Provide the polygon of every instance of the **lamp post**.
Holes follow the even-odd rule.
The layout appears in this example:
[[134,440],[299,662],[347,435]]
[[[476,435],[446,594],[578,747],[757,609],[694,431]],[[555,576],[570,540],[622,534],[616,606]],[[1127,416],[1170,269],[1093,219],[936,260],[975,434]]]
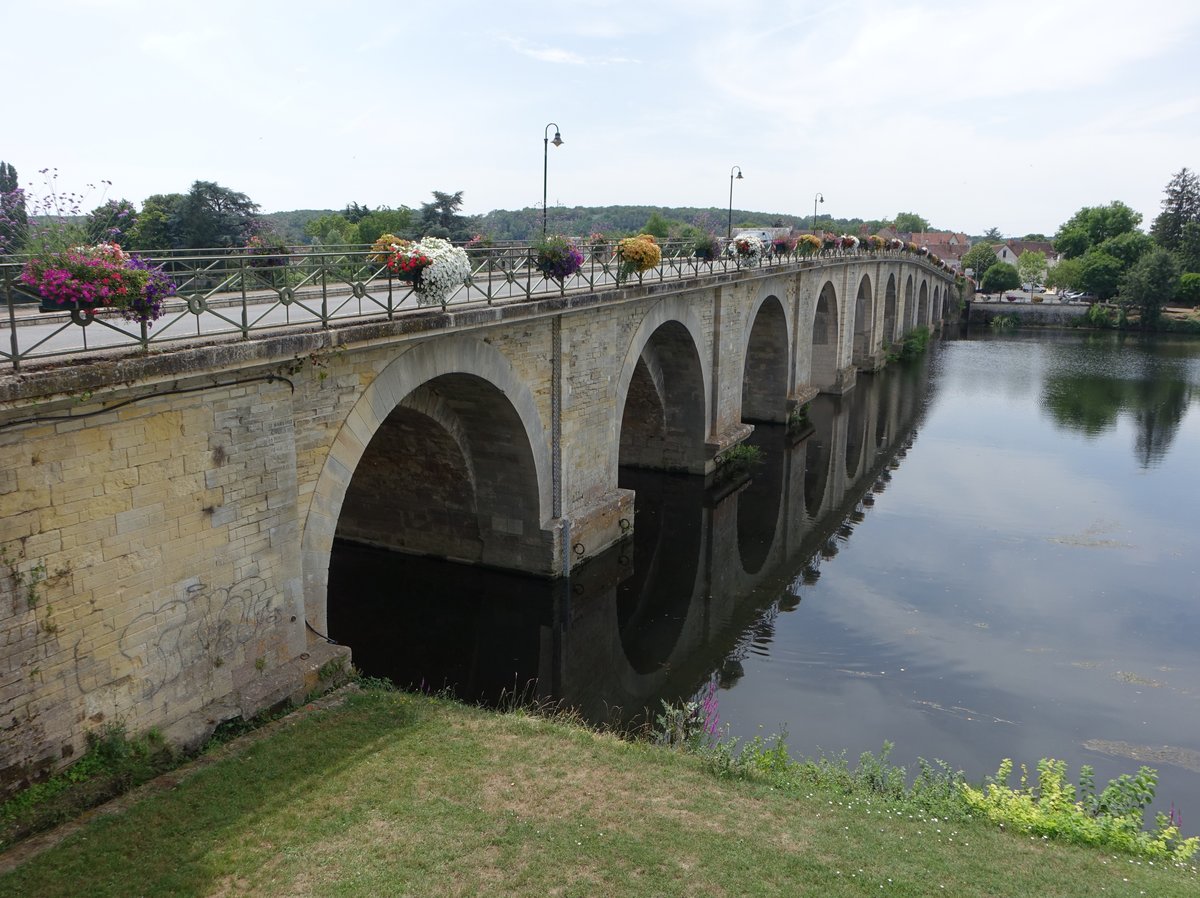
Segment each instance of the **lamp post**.
[[727,239],[731,238],[732,226],[733,183],[735,179],[734,170],[737,170],[736,179],[743,179],[742,171],[738,165],[731,166],[730,177],[729,211],[727,225]]
[[[551,122],[546,125],[544,133],[544,160],[543,183],[543,239],[545,239],[547,231],[547,187],[548,165],[548,147],[551,142],[557,147],[562,145],[563,141],[557,123]],[[556,130],[552,142],[549,137],[549,131],[552,126]]]
[[814,195],[814,209],[812,223],[812,230],[814,234],[816,233],[815,225],[817,214],[817,205],[819,201],[823,205],[824,198],[822,193],[819,192]]

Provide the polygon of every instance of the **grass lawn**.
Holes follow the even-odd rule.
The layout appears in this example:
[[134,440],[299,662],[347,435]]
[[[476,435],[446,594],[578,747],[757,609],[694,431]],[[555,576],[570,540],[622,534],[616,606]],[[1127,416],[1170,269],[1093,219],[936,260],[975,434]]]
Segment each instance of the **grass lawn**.
[[1177,868],[1007,833],[975,821],[951,826],[867,801],[805,791],[789,795],[759,783],[713,777],[696,757],[521,714],[501,715],[421,696],[371,690],[350,694],[340,706],[291,717],[266,736],[232,744],[219,761],[173,775],[174,788],[149,795],[119,813],[97,817],[57,845],[0,877],[0,896],[222,896],[663,895],[1140,896],[1197,898],[1200,880],[1195,867]]

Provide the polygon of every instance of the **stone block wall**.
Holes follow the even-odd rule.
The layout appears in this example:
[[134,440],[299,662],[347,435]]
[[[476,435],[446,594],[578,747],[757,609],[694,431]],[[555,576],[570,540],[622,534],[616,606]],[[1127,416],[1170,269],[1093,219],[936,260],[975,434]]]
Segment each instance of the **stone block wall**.
[[301,602],[292,406],[287,384],[257,381],[186,392],[164,387],[116,410],[82,418],[97,407],[93,402],[31,404],[23,410],[30,423],[0,429],[0,552],[0,790],[60,764],[82,750],[87,731],[118,722],[132,732],[175,723],[221,700],[228,703],[224,716],[241,714],[237,696],[243,691],[269,704],[271,697],[255,685],[304,651],[305,641]]

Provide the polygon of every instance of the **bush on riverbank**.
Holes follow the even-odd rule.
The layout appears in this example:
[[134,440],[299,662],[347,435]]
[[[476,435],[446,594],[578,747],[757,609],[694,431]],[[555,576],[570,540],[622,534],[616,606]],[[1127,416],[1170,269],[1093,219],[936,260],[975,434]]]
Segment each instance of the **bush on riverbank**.
[[726,734],[715,735],[702,705],[692,701],[679,706],[663,705],[657,740],[697,754],[717,776],[765,780],[778,788],[816,787],[848,796],[870,797],[887,801],[903,812],[932,815],[936,820],[961,822],[978,817],[1012,830],[1179,864],[1189,861],[1200,848],[1200,837],[1183,838],[1174,815],[1158,814],[1152,830],[1144,829],[1144,812],[1155,795],[1158,772],[1143,765],[1135,776],[1121,775],[1097,795],[1091,766],[1081,767],[1079,789],[1066,781],[1066,763],[1053,759],[1041,759],[1034,784],[1023,766],[1018,789],[1007,785],[1014,763],[1005,758],[995,777],[990,777],[982,787],[974,787],[942,761],[919,760],[918,771],[910,786],[907,769],[889,763],[892,744],[885,742],[880,756],[865,752],[852,770],[844,756],[791,759],[786,744],[786,734],[765,741],[759,737],[742,746]]
[[928,327],[922,326],[911,330],[899,343],[893,344],[887,349],[887,362],[905,361],[915,358],[923,353],[926,349],[932,333]]

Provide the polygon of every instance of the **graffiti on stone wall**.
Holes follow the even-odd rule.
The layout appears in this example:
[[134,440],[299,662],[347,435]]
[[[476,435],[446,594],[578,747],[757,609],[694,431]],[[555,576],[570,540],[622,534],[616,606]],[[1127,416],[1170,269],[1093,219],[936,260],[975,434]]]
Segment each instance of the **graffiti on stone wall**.
[[185,594],[135,618],[123,629],[120,640],[121,653],[135,669],[135,675],[144,685],[144,697],[153,696],[164,688],[185,680],[187,685],[208,680],[216,669],[233,662],[240,647],[267,636],[276,625],[282,612],[274,606],[274,595],[263,578],[251,577],[228,587],[215,587],[199,582],[188,587]]

